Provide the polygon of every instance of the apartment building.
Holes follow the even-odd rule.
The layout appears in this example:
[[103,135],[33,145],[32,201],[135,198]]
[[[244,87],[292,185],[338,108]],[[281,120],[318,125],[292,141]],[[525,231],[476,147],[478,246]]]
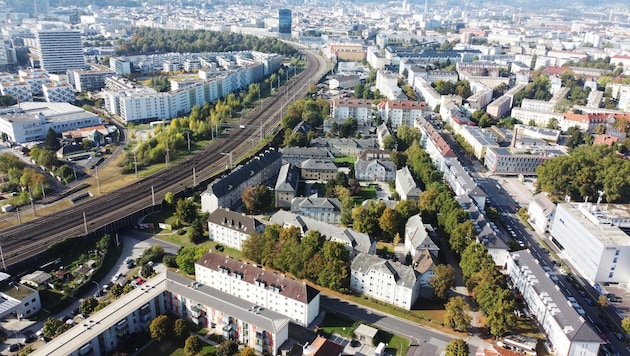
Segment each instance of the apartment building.
[[318,221],[333,224],[339,224],[341,213],[341,203],[338,198],[312,197],[296,197],[292,199],[290,209],[291,207],[291,212],[297,215],[308,217]]
[[44,97],[47,102],[60,102],[75,103],[75,93],[73,87],[68,83],[62,83],[57,82],[53,83],[46,83],[42,85]]
[[9,96],[12,97],[19,102],[28,101],[33,101],[33,95],[31,87],[28,83],[24,82],[0,82],[0,93],[5,96]]
[[68,69],[68,80],[78,92],[93,92],[101,90],[105,87],[105,78],[116,75],[116,72],[104,66],[92,64],[88,70],[80,69]]
[[408,100],[388,100],[380,102],[377,106],[378,112],[382,120],[388,124],[393,130],[403,125],[411,127],[414,125],[416,119],[421,118],[428,112],[428,108],[424,102]]
[[418,187],[416,182],[407,166],[406,166],[396,171],[395,178],[395,187],[396,191],[399,195],[401,200],[419,200],[422,190]]
[[226,209],[219,208],[209,214],[208,221],[209,240],[217,242],[221,244],[238,250],[242,250],[243,242],[248,239],[251,235],[255,233],[259,234],[264,232],[265,224],[255,217],[236,212]]
[[515,175],[519,174],[528,175],[536,175],[536,168],[548,160],[561,155],[565,155],[565,153],[557,149],[540,149],[536,150],[520,149],[498,148],[488,148],[486,152],[484,164],[493,174],[498,174]]
[[338,98],[331,101],[331,118],[336,119],[342,119],[355,118],[359,122],[366,124],[370,123],[373,116],[373,106],[371,101],[364,99]]
[[410,311],[419,296],[421,286],[416,272],[412,267],[403,265],[399,262],[393,262],[374,255],[364,254],[359,254],[353,260],[350,268],[351,272],[350,285],[350,289],[357,293],[362,294]]
[[498,148],[499,146],[497,138],[493,133],[488,130],[484,129],[474,126],[463,126],[459,133],[462,137],[472,148],[474,154],[479,160],[483,160],[485,156],[486,150],[489,148]]
[[569,259],[582,276],[593,283],[627,283],[630,279],[630,239],[624,230],[630,227],[630,210],[629,205],[592,203],[561,203],[557,205],[550,231],[553,242],[562,250],[563,256]]
[[267,271],[262,267],[244,262],[210,251],[195,263],[195,275],[197,282],[228,294],[233,298],[238,298],[283,315],[298,325],[306,326],[318,316],[320,307],[320,296],[319,291],[302,282],[271,271]]
[[288,338],[288,328],[291,321],[290,317],[258,305],[252,306],[252,302],[211,287],[167,270],[148,280],[141,286],[123,295],[106,307],[96,312],[74,327],[38,348],[36,353],[43,355],[65,355],[76,356],[90,354],[96,356],[111,354],[122,343],[133,337],[134,333],[146,331],[152,320],[159,315],[170,313],[186,319],[198,326],[253,348],[259,353],[268,353],[275,356],[280,354],[279,348]]
[[86,66],[84,58],[80,31],[72,30],[38,30],[35,32],[36,42],[35,54],[39,57],[42,68],[51,73],[60,73],[65,74],[69,68],[85,68]]
[[331,179],[335,178],[338,171],[337,167],[333,161],[329,159],[308,159],[301,163],[300,170],[300,178],[303,179],[308,180],[327,181]]
[[508,254],[506,269],[514,287],[519,291],[527,305],[530,312],[545,332],[547,340],[553,349],[555,355],[570,356],[593,356],[598,355],[599,347],[602,341],[586,322],[577,312],[561,291],[550,278],[549,274],[545,272],[537,259],[533,257],[529,249]]
[[280,169],[276,182],[274,191],[275,197],[275,206],[279,208],[290,208],[292,199],[296,197],[298,188],[300,171],[297,167],[291,163],[284,163]]
[[211,183],[206,190],[201,195],[201,208],[203,212],[212,212],[221,207],[228,208],[232,208],[237,205],[241,204],[241,197],[244,190],[247,186],[268,185],[273,184],[282,165],[280,153],[273,149],[268,149],[263,153],[259,154],[243,165],[237,167],[224,177],[218,178]]
[[354,164],[356,180],[379,181],[385,182],[388,181],[394,181],[396,174],[396,166],[393,161],[376,159],[364,160],[359,159]]

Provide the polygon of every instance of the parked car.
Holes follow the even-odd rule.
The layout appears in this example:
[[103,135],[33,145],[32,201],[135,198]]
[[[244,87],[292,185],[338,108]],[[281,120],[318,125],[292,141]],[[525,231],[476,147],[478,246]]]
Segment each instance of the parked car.
[[24,345],[20,343],[16,343],[18,344],[13,344],[9,347],[9,351],[12,352],[16,352],[20,350],[24,347]]
[[588,305],[592,305],[590,306],[594,305],[594,303],[592,299],[586,298],[585,297],[585,301]]

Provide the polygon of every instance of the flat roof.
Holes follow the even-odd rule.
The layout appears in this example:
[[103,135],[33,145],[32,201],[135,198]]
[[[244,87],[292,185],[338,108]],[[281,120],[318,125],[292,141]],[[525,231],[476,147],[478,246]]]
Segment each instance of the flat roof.
[[251,311],[252,303],[203,285],[193,287],[193,280],[170,271],[166,271],[146,281],[146,283],[119,298],[110,305],[77,324],[67,331],[36,350],[33,354],[42,355],[67,355],[77,350],[128,316],[166,291],[171,291],[187,298],[222,311],[236,318],[265,329],[274,333],[290,322],[289,318],[276,312],[263,308],[258,314]]
[[[599,240],[603,245],[614,246],[630,246],[630,236],[623,231],[621,227],[603,224],[595,224],[582,213],[579,208],[579,205],[585,203],[561,203],[557,205],[564,210],[585,229],[593,236]],[[615,210],[609,209],[601,211],[610,217],[615,217],[623,219],[630,219],[630,215],[629,212],[630,208],[628,205],[614,204],[601,204],[600,207],[609,206],[616,207]]]
[[36,290],[20,284],[15,283],[11,286],[8,286],[0,290],[0,292],[8,296],[20,301],[36,292]]

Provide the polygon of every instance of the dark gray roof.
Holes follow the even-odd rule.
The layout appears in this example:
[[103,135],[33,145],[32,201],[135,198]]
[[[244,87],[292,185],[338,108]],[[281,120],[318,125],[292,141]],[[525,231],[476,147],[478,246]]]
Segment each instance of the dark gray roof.
[[294,157],[299,158],[335,158],[332,154],[327,148],[319,147],[284,147],[279,149],[280,153],[281,153],[283,158],[290,158]]
[[275,187],[275,191],[280,192],[296,192],[298,187],[299,177],[299,169],[295,166],[289,163],[282,166],[279,172]]
[[355,172],[359,172],[364,173],[370,166],[375,165],[380,165],[384,167],[387,172],[396,172],[396,166],[393,161],[381,160],[376,160],[357,160],[355,163]]
[[340,211],[341,209],[341,202],[336,198],[314,197],[297,197],[292,199],[291,204],[291,212],[298,212],[304,209],[308,209],[317,208],[329,210]]
[[302,163],[301,168],[303,169],[316,170],[328,170],[332,171],[332,170],[336,171],[337,167],[332,160],[328,159],[308,159],[303,162]]
[[227,209],[219,208],[210,213],[207,221],[214,224],[224,226],[234,230],[240,231],[247,234],[255,233],[257,227],[264,225],[261,221],[251,216],[235,212]]
[[251,177],[272,164],[273,162],[281,160],[281,154],[277,151],[273,149],[270,149],[255,157],[243,165],[237,167],[226,176],[222,178],[217,179],[210,184],[208,188],[215,196],[220,197],[224,196],[230,191],[247,181]]

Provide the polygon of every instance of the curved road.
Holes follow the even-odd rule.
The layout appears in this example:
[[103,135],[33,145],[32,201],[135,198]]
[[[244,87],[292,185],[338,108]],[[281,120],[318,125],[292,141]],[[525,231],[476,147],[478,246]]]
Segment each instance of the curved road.
[[[167,192],[177,193],[193,185],[193,180],[197,183],[207,181],[223,172],[229,161],[229,151],[235,163],[247,157],[259,139],[261,124],[267,132],[279,130],[282,115],[288,104],[305,95],[310,85],[316,84],[327,70],[327,64],[323,58],[309,51],[300,51],[307,59],[306,69],[284,84],[285,90],[280,90],[263,102],[238,123],[245,128],[234,128],[213,141],[201,151],[174,164],[156,174],[114,192],[90,199],[65,210],[18,225],[0,231],[0,242],[4,255],[4,262],[9,267],[39,254],[46,250],[50,244],[68,238],[83,236],[95,232],[111,223],[132,215],[161,202]],[[194,180],[192,171],[196,172]]]

